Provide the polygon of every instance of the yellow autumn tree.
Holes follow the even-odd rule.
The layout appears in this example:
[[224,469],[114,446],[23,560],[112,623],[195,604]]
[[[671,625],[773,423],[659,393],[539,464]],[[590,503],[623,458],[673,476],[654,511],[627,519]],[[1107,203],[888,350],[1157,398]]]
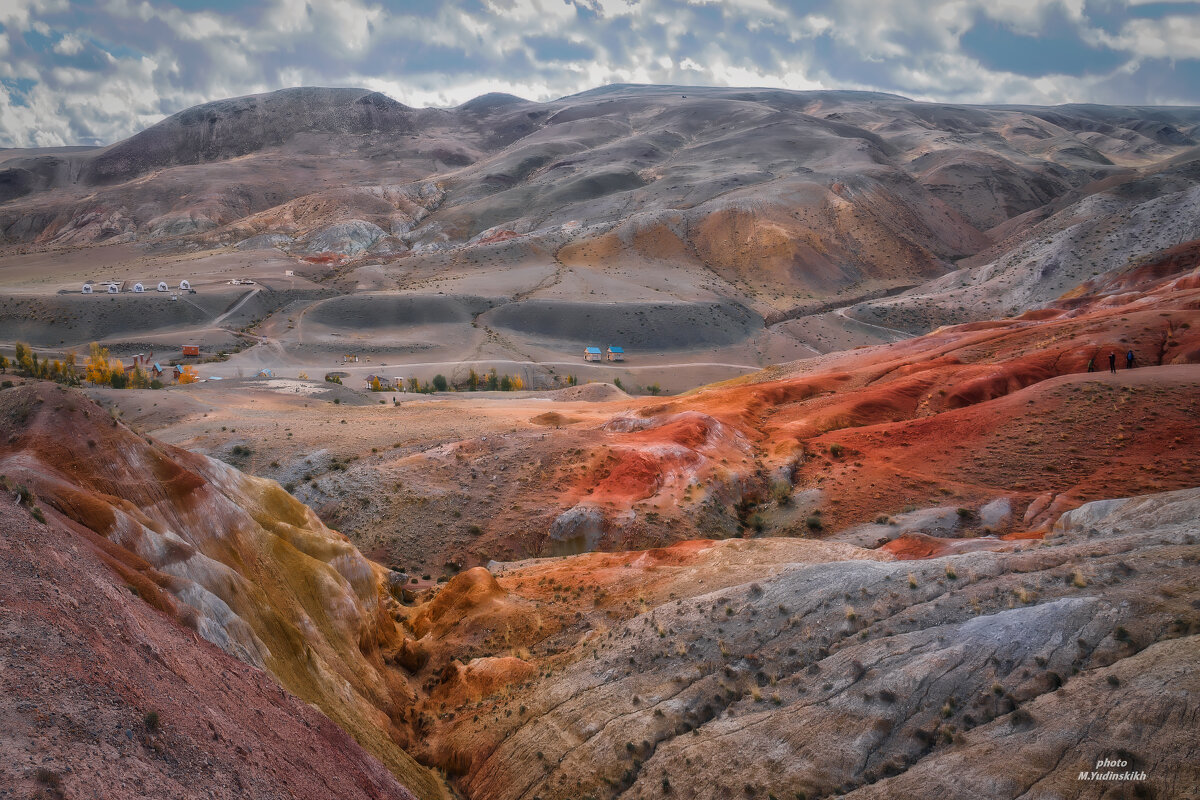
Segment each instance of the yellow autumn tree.
[[178,382],[180,384],[190,384],[195,383],[197,379],[197,375],[193,366],[189,365],[186,365],[182,367]]
[[36,377],[36,359],[31,348],[27,343],[21,342],[16,342],[15,347],[14,364],[24,371],[28,375]]
[[85,366],[85,379],[96,385],[111,385],[113,376],[119,371],[123,376],[124,370],[120,363],[110,361],[108,348],[102,348],[98,343],[94,342],[89,345],[89,356]]

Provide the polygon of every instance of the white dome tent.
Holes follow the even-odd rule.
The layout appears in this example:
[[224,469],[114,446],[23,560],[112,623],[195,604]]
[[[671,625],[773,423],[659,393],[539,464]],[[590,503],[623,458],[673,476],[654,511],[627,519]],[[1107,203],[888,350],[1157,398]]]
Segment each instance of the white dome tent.
[[82,288],[82,294],[93,294],[93,286],[89,283],[85,283]]
[[179,289],[183,291],[187,291],[191,289],[191,284],[186,278],[179,283]]
[[170,289],[165,281],[160,281],[157,285],[157,292],[166,292]]
[[107,289],[108,293],[115,294],[119,293],[119,286],[114,283],[109,283]]
[[135,293],[144,293],[145,289],[144,285],[140,282],[134,284],[132,291]]

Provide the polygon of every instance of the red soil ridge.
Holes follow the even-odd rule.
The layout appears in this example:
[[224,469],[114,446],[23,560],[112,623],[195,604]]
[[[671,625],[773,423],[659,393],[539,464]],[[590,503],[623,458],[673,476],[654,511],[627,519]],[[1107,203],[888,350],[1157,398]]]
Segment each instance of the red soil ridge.
[[[1064,511],[1088,500],[1193,486],[1200,443],[1200,408],[1195,404],[1200,381],[1200,244],[1198,240],[1165,252],[1159,259],[1134,265],[1052,306],[1017,318],[943,328],[915,339],[771,369],[759,378],[738,380],[641,409],[637,416],[619,416],[605,426],[605,443],[559,500],[565,507],[584,499],[617,511],[645,501],[665,509],[676,508],[693,485],[738,487],[752,503],[766,502],[766,473],[789,469],[796,489],[820,489],[826,498],[824,527],[835,529],[914,507],[952,504],[975,508],[999,496],[1012,499],[1014,528],[1043,529]],[[1119,374],[1107,374],[1109,353],[1117,354]],[[1133,351],[1136,370],[1125,369],[1125,352]]]

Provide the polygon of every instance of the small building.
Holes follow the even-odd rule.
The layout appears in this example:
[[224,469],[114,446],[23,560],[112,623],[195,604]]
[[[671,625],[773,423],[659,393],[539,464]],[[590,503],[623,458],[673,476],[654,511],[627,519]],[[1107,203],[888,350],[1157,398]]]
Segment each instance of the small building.
[[284,275],[285,273],[285,277],[294,277],[295,274],[293,269],[286,269]]
[[161,292],[165,292],[169,291],[168,284],[164,281],[160,281],[157,285],[156,291]]
[[357,354],[344,354],[342,359],[343,363],[356,363],[360,360]]
[[144,293],[145,289],[144,285],[140,282],[136,282],[131,290],[135,293]]
[[[386,391],[394,391],[396,385],[388,381],[397,381],[403,379],[394,378],[390,379],[382,375],[368,375],[366,378],[366,388],[371,390]],[[378,389],[376,389],[376,382],[378,385]]]
[[602,361],[602,353],[600,347],[590,346],[585,347],[584,360],[588,362],[598,362]]
[[89,283],[85,283],[82,288],[82,294],[93,294],[93,286]]
[[152,370],[155,376],[161,376],[164,371],[159,362],[154,362],[152,366]]
[[183,345],[182,352],[183,357],[199,357],[200,353],[198,345]]
[[190,282],[186,279],[180,281],[179,288],[182,291],[189,291],[191,288]]
[[614,362],[624,361],[624,352],[622,347],[610,345],[607,349],[607,361]]
[[107,287],[107,292],[111,294],[119,294],[119,288],[118,284],[110,283]]

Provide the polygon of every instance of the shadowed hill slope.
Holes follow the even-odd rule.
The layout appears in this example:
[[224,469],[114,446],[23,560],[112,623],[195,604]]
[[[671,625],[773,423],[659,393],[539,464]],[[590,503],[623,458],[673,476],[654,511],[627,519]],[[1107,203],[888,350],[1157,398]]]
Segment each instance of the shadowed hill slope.
[[44,524],[6,490],[0,500],[0,770],[3,792],[23,797],[195,798],[286,797],[325,800],[332,795],[349,798],[411,800],[414,796],[346,733],[306,703],[280,689],[270,676],[226,654],[154,607],[167,605],[148,565],[51,508],[42,507]]
[[400,641],[387,571],[364,558],[345,538],[325,528],[313,514],[274,483],[246,476],[219,462],[138,437],[88,399],[51,384],[33,384],[0,391],[0,474],[32,491],[53,515],[70,521],[68,529],[80,537],[146,601],[229,654],[273,674],[284,688],[324,711],[421,798],[441,798],[443,790],[437,779],[406,755],[401,724],[414,696],[404,678],[386,667],[385,657]]
[[154,169],[235,158],[272,146],[278,146],[300,134],[326,134],[407,133],[414,127],[413,110],[379,93],[355,89],[299,88],[208,103],[183,111],[88,158],[79,178],[90,184],[108,184],[136,177]]

